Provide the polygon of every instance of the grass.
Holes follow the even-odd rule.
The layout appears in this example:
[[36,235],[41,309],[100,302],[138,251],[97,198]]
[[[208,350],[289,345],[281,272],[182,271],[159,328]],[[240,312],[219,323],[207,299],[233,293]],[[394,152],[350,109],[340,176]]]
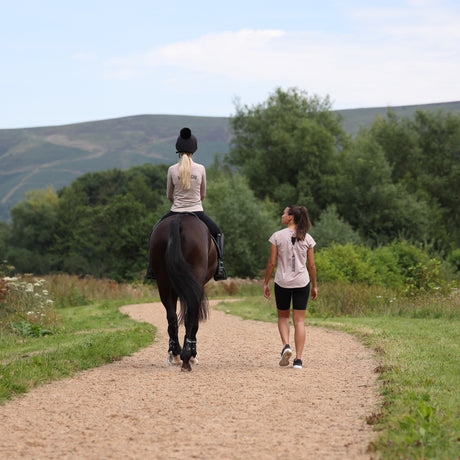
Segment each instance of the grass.
[[41,384],[73,375],[78,371],[95,367],[118,360],[153,342],[155,335],[155,327],[149,324],[138,323],[121,314],[118,308],[127,302],[119,301],[109,301],[80,307],[69,307],[61,309],[58,314],[59,323],[55,333],[42,337],[19,337],[15,334],[0,334],[0,402],[10,399]]
[[[396,291],[357,284],[322,283],[317,301],[309,303],[307,324],[341,330],[355,335],[375,352],[382,405],[366,418],[378,433],[378,437],[369,447],[370,454],[389,459],[460,459],[460,307],[458,290],[446,295],[403,296]],[[118,309],[122,304],[153,301],[152,287],[141,285],[120,285],[111,281],[61,275],[56,277],[46,277],[44,282],[28,279],[16,281],[0,286],[0,403],[19,395],[40,384],[72,375],[81,370],[117,360],[154,341],[155,329],[152,325],[136,323],[120,313]],[[241,301],[220,303],[219,309],[245,318],[273,322],[277,317],[274,301],[266,301],[262,295],[262,282],[232,279],[223,282],[207,284],[207,293],[210,298],[240,297]],[[36,326],[37,334],[27,324]],[[11,322],[18,326],[12,329]]]
[[75,276],[59,275],[37,279],[30,275],[3,278],[0,287],[0,403],[26,392],[41,384],[73,375],[78,371],[95,367],[118,360],[153,342],[156,330],[153,325],[135,322],[119,312],[119,307],[125,304],[151,301],[153,292],[151,287],[140,285],[119,284],[109,280],[97,280],[89,277],[81,279]]
[[448,459],[460,458],[460,354],[459,350],[460,338],[460,321],[443,318],[412,318],[382,316],[378,317],[332,318],[325,320],[309,320],[310,324],[336,328],[356,335],[375,351],[379,363],[376,369],[382,398],[382,407],[368,417],[368,423],[373,424],[380,434],[377,440],[370,446],[370,450],[382,453],[384,458],[425,458]]
[[[338,286],[334,285],[321,286],[320,297],[314,302],[310,302],[306,324],[336,329],[353,334],[374,351],[377,362],[379,389],[382,399],[382,405],[366,418],[378,433],[378,437],[369,447],[369,452],[388,459],[460,459],[460,309],[458,292],[445,296],[396,297],[394,292],[379,292],[372,310],[362,299],[367,298],[369,302],[376,294],[373,288],[363,288]],[[246,318],[267,321],[276,321],[277,316],[274,301],[267,301],[260,296],[248,297],[241,301],[221,304],[218,309]],[[333,302],[328,312],[324,299],[329,297],[328,291],[340,293],[344,299]],[[358,307],[353,311],[347,307],[347,313],[341,316],[333,316],[339,302],[342,307],[355,303]]]

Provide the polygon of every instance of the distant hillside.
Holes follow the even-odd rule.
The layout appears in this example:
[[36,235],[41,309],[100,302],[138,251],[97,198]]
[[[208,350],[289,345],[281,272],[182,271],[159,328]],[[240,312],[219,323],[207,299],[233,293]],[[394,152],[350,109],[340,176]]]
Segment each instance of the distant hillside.
[[[196,156],[198,162],[208,165],[213,162],[214,156],[227,153],[230,138],[228,118],[161,115],[140,115],[130,117],[60,126],[4,130],[0,130],[0,220],[8,220],[10,207],[23,200],[27,191],[44,188],[51,186],[57,190],[69,184],[77,177],[87,172],[106,170],[114,168],[125,169],[148,162],[171,164],[177,160],[174,147],[179,130],[186,125],[197,135],[199,146]],[[354,136],[360,126],[369,126],[374,120],[377,114],[384,115],[388,108],[366,108],[340,111],[344,118],[343,125],[345,130]],[[460,102],[398,107],[391,108],[400,115],[410,117],[417,109],[460,112]]]

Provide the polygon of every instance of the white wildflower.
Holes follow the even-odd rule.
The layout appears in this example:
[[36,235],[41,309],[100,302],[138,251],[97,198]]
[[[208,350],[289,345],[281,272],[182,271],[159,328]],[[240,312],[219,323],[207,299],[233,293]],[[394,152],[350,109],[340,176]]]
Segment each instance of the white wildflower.
[[18,280],[18,278],[16,277],[4,277],[3,280],[7,282],[13,282]]

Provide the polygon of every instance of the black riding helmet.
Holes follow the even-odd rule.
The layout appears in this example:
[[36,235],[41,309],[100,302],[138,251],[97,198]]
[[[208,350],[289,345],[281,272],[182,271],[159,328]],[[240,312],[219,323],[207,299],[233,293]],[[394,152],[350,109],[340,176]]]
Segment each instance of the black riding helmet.
[[176,145],[176,149],[177,153],[186,153],[193,154],[197,149],[197,139],[192,133],[190,129],[186,127],[181,129],[180,134],[177,140]]

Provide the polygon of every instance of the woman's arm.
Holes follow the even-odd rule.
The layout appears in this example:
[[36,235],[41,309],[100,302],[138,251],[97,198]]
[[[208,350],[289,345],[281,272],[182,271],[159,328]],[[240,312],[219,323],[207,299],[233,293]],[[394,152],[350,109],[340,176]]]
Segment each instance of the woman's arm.
[[172,175],[170,169],[168,170],[167,181],[167,196],[169,200],[173,203],[174,201],[174,185],[172,179]]
[[201,201],[203,201],[206,195],[206,171],[204,167],[203,166],[203,171],[201,184],[200,191],[200,197]]
[[264,297],[268,299],[270,299],[271,298],[270,293],[269,282],[277,262],[277,256],[278,250],[276,246],[272,244],[271,243],[271,247],[269,260],[267,265],[264,283]]
[[311,295],[313,301],[317,298],[317,286],[316,271],[316,267],[314,259],[314,252],[313,248],[309,248],[307,251],[307,263],[308,271],[310,276],[311,284]]

